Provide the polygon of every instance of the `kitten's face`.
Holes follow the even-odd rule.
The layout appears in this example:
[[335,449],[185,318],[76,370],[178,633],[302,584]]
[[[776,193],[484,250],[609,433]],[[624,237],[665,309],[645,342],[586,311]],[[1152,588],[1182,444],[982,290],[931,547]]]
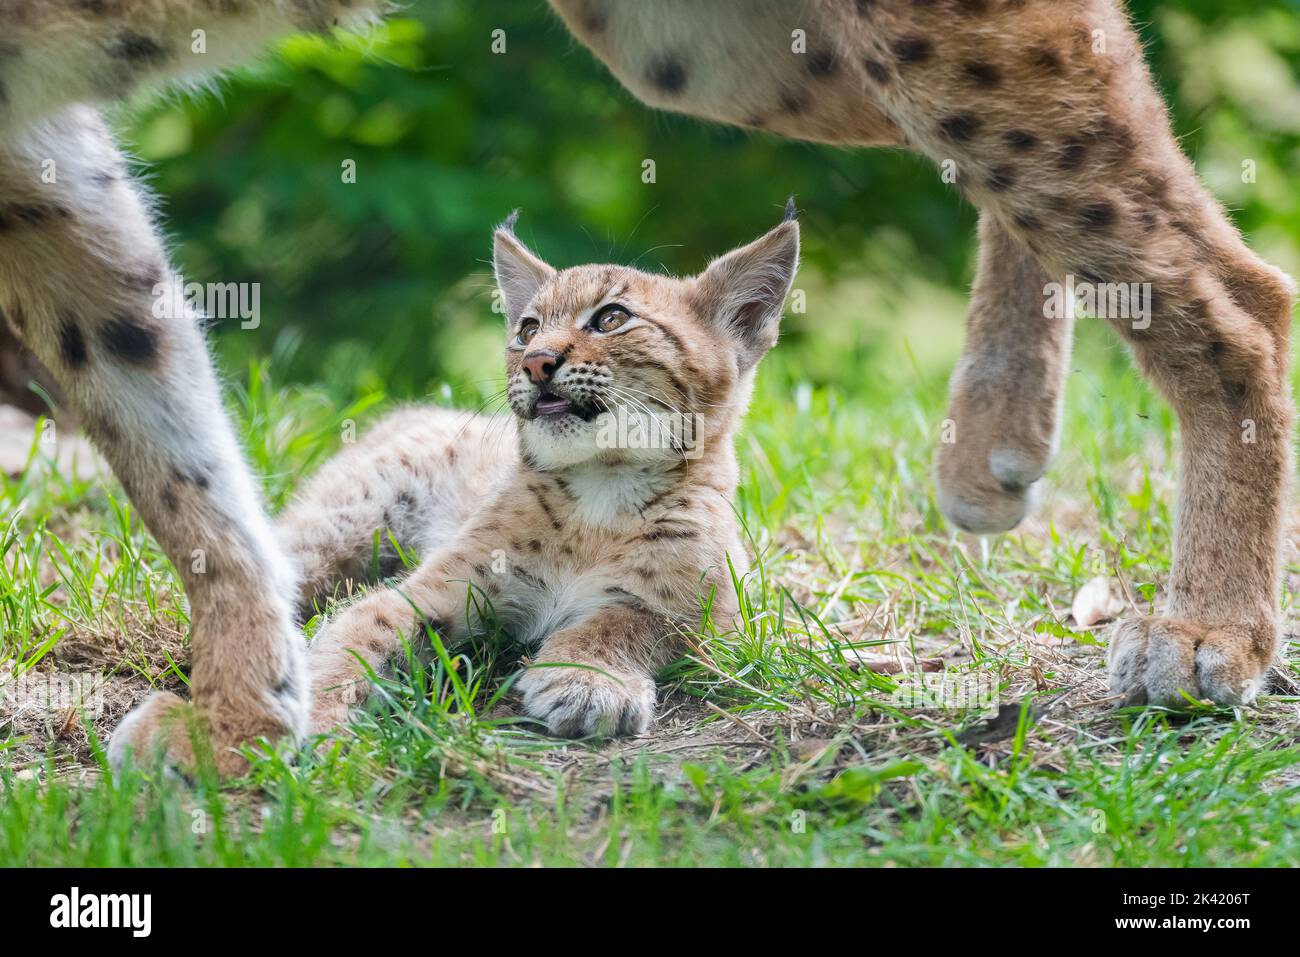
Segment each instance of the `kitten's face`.
[[650,275],[627,267],[586,265],[555,272],[526,250],[508,229],[497,231],[495,265],[508,312],[507,370],[509,403],[518,421],[523,456],[534,467],[552,471],[592,460],[668,464],[700,456],[708,442],[725,440],[748,400],[754,365],[775,340],[780,313],[798,259],[798,227],[790,220],[754,244],[717,261],[702,276],[684,279]]

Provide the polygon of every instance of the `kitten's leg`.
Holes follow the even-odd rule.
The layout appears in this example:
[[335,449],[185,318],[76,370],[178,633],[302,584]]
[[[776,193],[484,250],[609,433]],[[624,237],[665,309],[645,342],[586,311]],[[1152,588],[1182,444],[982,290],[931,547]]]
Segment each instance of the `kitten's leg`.
[[408,557],[449,541],[513,455],[513,431],[504,423],[461,412],[428,407],[404,409],[388,416],[369,428],[361,441],[332,457],[304,487],[275,522],[280,541],[301,572],[298,611],[302,618],[310,617],[313,607],[348,580],[359,583],[399,573],[402,562],[390,534]]
[[980,260],[968,317],[965,349],[950,382],[948,419],[942,426],[936,468],[940,506],[951,522],[968,531],[986,533],[1007,531],[1017,525],[1032,506],[1033,489],[1046,470],[1055,447],[1072,339],[1073,317],[1044,318],[1044,288],[1050,279],[1023,243],[1014,239],[993,217],[984,215],[980,224]]
[[[874,93],[916,146],[938,161],[953,160],[966,190],[984,211],[1031,248],[1052,275],[1071,274],[1096,287],[1108,282],[1129,296],[1130,316],[1111,320],[1132,346],[1138,362],[1174,407],[1182,428],[1181,482],[1167,616],[1123,623],[1111,638],[1112,686],[1128,701],[1179,704],[1184,693],[1225,703],[1249,702],[1257,694],[1278,646],[1279,598],[1283,506],[1290,488],[1293,405],[1288,381],[1291,292],[1288,282],[1237,242],[1231,249],[1221,239],[1234,229],[1182,155],[1144,63],[1141,46],[1118,5],[1100,0],[1050,6],[855,5],[847,0],[821,0],[821,9],[839,15],[857,56],[880,65]],[[1153,298],[1143,309],[1147,283]]]
[[468,548],[452,547],[429,556],[412,574],[392,586],[376,589],[344,608],[326,622],[312,642],[307,659],[313,687],[309,733],[323,734],[346,722],[351,709],[364,703],[370,691],[369,672],[384,673],[392,660],[403,652],[403,640],[416,650],[423,645],[428,627],[454,643],[467,635],[467,580],[482,581],[490,599],[493,588],[486,568]]
[[[312,733],[324,733],[346,721],[349,711],[365,701],[370,689],[368,671],[379,673],[401,652],[403,639],[417,646],[423,639],[423,629],[430,626],[451,643],[463,639],[473,623],[466,619],[468,580],[495,608],[499,617],[511,615],[508,598],[502,599],[504,582],[481,557],[485,540],[471,530],[462,544],[433,555],[404,581],[366,596],[329,621],[312,644],[309,659],[313,686]],[[653,673],[673,659],[672,629],[663,619],[637,607],[612,604],[577,626],[554,633],[542,643],[533,664],[519,681],[526,713],[543,720],[552,733],[566,737],[641,733],[653,719],[655,699]]]
[[[292,628],[289,604],[295,586],[290,568],[281,555],[227,419],[196,316],[163,318],[155,310],[154,286],[174,280],[139,186],[123,179],[121,158],[94,110],[77,107],[35,125],[0,151],[0,308],[22,328],[23,338],[57,378],[69,403],[122,482],[134,506],[180,572],[190,600],[192,624],[192,690],[201,718],[210,727],[220,769],[229,772],[243,764],[231,747],[261,737],[295,736],[305,724],[308,691],[300,644]],[[129,715],[113,736],[109,756],[118,761],[129,748],[140,752],[160,739],[175,760],[186,762],[191,756],[189,737],[178,724],[187,705],[173,695],[155,695]],[[56,185],[40,179],[47,160],[59,170]]]
[[0,137],[20,129],[39,117],[51,115],[74,103],[100,103],[123,98],[141,86],[174,79],[202,78],[257,54],[273,39],[296,30],[325,31],[334,26],[360,24],[388,6],[381,0],[105,0],[7,0],[0,4]]
[[533,663],[518,681],[526,713],[544,722],[551,734],[562,737],[601,737],[642,734],[652,723],[656,704],[655,673],[672,659],[672,644],[665,637],[671,630],[664,620],[640,608],[621,606],[607,607],[579,625],[550,635],[540,646]]

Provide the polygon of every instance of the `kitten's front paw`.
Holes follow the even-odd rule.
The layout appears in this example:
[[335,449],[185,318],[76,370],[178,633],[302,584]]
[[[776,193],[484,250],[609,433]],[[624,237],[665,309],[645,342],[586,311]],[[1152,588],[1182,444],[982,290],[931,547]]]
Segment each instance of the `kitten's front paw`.
[[523,695],[525,713],[544,722],[552,735],[569,738],[588,737],[633,736],[644,732],[652,722],[655,709],[655,687],[653,679],[646,675],[619,673],[575,665],[546,665],[530,668],[521,678],[518,685]]
[[1122,698],[1122,705],[1160,705],[1177,708],[1187,706],[1185,694],[1195,699],[1209,699],[1219,705],[1249,704],[1263,688],[1276,646],[1275,630],[1272,625],[1213,628],[1180,619],[1166,618],[1144,618],[1121,621],[1115,627],[1110,638],[1109,661],[1111,691]]

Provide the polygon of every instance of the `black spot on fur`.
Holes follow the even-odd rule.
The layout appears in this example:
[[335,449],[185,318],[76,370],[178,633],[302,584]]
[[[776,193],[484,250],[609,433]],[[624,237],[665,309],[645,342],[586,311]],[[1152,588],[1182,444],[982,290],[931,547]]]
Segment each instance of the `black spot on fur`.
[[806,90],[795,88],[783,90],[781,101],[781,111],[788,115],[798,115],[806,112],[810,104],[810,96]]
[[876,0],[855,0],[855,10],[858,16],[865,18],[870,18],[874,11]]
[[1022,230],[1031,232],[1042,229],[1043,225],[1039,219],[1031,214],[1024,213],[1020,213],[1013,216],[1013,221],[1016,226]]
[[840,64],[839,58],[835,51],[830,49],[819,49],[808,52],[806,63],[808,72],[813,76],[819,78],[824,78],[832,76],[838,71]]
[[1105,201],[1083,205],[1079,211],[1080,221],[1084,227],[1093,230],[1103,229],[1113,224],[1117,216],[1116,208],[1112,203]]
[[188,472],[175,467],[172,472],[174,483],[193,486],[206,491],[210,486],[210,480],[205,469],[195,469]]
[[54,219],[67,219],[70,215],[69,209],[54,204],[30,203],[18,203],[0,207],[0,233],[24,227],[35,227],[45,225]]
[[114,446],[120,446],[124,441],[122,433],[112,421],[101,416],[87,415],[83,420],[85,428],[88,434],[99,447]]
[[981,88],[988,89],[996,87],[1001,83],[1001,71],[994,64],[982,61],[972,61],[966,63],[963,68],[965,74],[972,83]]
[[653,528],[640,536],[643,541],[678,540],[694,539],[699,537],[699,530],[673,521],[666,522],[656,522]]
[[1107,143],[1113,151],[1121,157],[1127,157],[1137,150],[1137,141],[1132,129],[1124,124],[1107,117],[1103,119],[1096,133],[1097,138]]
[[1036,136],[1028,131],[1015,129],[1004,134],[1003,139],[1009,148],[1016,152],[1026,152],[1033,149],[1038,141]]
[[955,142],[967,142],[974,138],[981,126],[980,119],[972,114],[957,114],[944,118],[940,123],[940,130],[946,138]]
[[148,271],[122,273],[123,284],[136,291],[146,293],[153,294],[155,289],[163,282],[162,277],[155,273]]
[[290,675],[283,678],[273,686],[272,691],[278,696],[294,696],[296,685],[292,676]]
[[864,62],[864,66],[869,77],[877,83],[881,85],[887,84],[891,81],[892,77],[890,70],[887,66],[880,62],[871,58],[867,58]]
[[1043,45],[1033,49],[1030,54],[1030,61],[1033,66],[1051,74],[1060,74],[1064,68],[1064,62],[1060,53],[1051,46]]
[[989,189],[1000,192],[1011,188],[1016,180],[1016,171],[1014,167],[1004,164],[994,168],[990,173],[987,183]]
[[106,323],[99,331],[100,337],[111,352],[119,358],[134,364],[142,364],[152,362],[158,356],[158,337],[156,331],[145,326],[135,320],[125,316],[117,316]]
[[85,366],[88,360],[88,354],[86,342],[83,334],[75,319],[65,316],[60,320],[59,335],[60,351],[65,362],[70,368],[77,369]]
[[606,10],[594,0],[590,0],[584,5],[581,15],[581,21],[584,28],[591,33],[601,33],[605,31],[608,25],[608,15]]
[[921,36],[913,36],[900,39],[894,42],[891,48],[894,55],[900,63],[912,64],[922,62],[930,58],[933,53],[933,45],[929,39]]
[[650,61],[647,74],[650,83],[661,92],[672,95],[678,94],[684,90],[687,84],[687,71],[683,63],[676,55],[665,54],[656,57]]
[[108,53],[112,58],[128,62],[142,64],[155,64],[168,59],[168,52],[159,41],[132,31],[124,31],[113,38],[108,47]]
[[1076,137],[1066,141],[1059,152],[1057,162],[1058,168],[1064,171],[1076,170],[1082,165],[1088,150],[1087,143]]
[[1026,485],[1022,482],[1018,482],[1013,479],[1005,478],[1003,479],[998,479],[998,483],[1003,490],[1009,493],[1019,493],[1025,491]]

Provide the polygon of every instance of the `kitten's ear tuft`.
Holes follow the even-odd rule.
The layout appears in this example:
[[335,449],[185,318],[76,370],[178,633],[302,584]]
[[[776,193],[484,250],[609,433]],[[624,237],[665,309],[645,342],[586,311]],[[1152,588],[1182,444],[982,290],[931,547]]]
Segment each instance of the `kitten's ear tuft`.
[[782,310],[798,267],[800,231],[797,219],[788,218],[764,236],[713,261],[696,280],[695,307],[702,318],[730,336],[737,346],[739,363],[742,372],[752,368],[776,342]]
[[515,323],[541,286],[555,275],[555,270],[530,251],[514,234],[514,227],[519,215],[517,210],[494,232],[494,270],[498,287],[504,300],[507,322],[510,326]]
[[794,197],[792,194],[787,201],[784,214],[783,222],[797,222],[799,213]]

